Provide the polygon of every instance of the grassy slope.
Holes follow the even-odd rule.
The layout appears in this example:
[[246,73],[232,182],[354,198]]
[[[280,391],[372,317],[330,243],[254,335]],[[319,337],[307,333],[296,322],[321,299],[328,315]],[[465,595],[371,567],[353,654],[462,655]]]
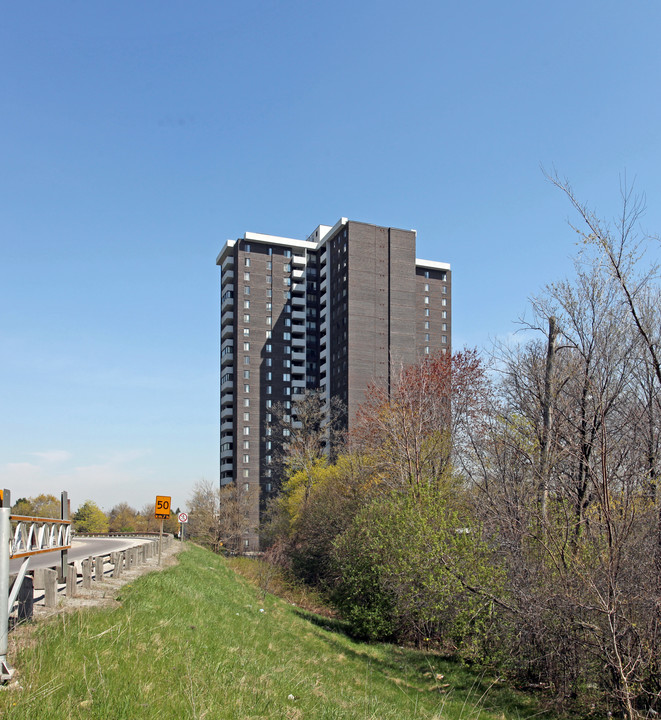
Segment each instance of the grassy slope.
[[502,687],[443,662],[431,654],[384,645],[367,645],[354,642],[303,617],[297,609],[270,595],[262,602],[260,592],[229,570],[223,559],[196,547],[181,554],[178,567],[150,574],[121,589],[121,607],[113,610],[91,610],[60,616],[36,629],[36,642],[12,659],[24,689],[0,693],[1,718],[101,718],[111,720],[153,718],[262,719],[348,719],[457,718],[524,717],[534,711]]

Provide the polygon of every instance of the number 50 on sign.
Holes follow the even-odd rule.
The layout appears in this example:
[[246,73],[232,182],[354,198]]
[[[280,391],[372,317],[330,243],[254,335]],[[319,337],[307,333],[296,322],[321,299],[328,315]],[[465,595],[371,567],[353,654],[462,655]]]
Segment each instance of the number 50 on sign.
[[155,519],[167,519],[170,517],[171,503],[171,496],[156,496],[155,511]]

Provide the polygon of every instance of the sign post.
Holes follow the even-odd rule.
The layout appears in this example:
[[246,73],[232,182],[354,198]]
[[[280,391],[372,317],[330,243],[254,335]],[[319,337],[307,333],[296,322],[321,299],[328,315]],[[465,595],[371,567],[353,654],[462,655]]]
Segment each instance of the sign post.
[[183,545],[184,540],[185,530],[185,525],[188,521],[188,516],[186,512],[179,512],[178,518],[180,525],[180,539]]
[[159,543],[158,565],[161,565],[162,542],[163,532],[163,521],[169,518],[171,507],[171,496],[156,496],[155,509],[155,518],[161,520],[160,524]]

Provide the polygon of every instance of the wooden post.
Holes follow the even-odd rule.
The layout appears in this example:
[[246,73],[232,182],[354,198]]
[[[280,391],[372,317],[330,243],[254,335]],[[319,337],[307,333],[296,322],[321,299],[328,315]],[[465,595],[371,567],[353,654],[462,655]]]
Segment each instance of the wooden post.
[[91,563],[89,558],[82,561],[82,584],[83,588],[87,589],[91,589]]
[[104,556],[96,556],[95,561],[95,580],[98,582],[103,582],[104,578]]
[[21,621],[32,619],[33,615],[33,601],[34,597],[33,592],[33,579],[30,575],[26,575],[23,580],[22,584],[17,597],[18,607],[18,620]]
[[57,571],[51,569],[47,569],[44,576],[45,582],[45,603],[46,607],[53,608],[57,606],[57,581],[58,575]]
[[76,595],[77,581],[77,574],[75,566],[72,562],[68,568],[67,576],[66,581],[66,593],[67,597],[73,597]]
[[161,517],[160,523],[159,542],[158,563],[159,567],[161,564],[162,542],[163,540],[163,520]]

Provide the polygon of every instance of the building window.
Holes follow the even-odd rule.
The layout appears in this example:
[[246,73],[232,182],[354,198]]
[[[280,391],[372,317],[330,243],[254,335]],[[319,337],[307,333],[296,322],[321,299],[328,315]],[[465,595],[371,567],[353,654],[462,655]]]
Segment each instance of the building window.
[[442,318],[445,319],[447,318],[447,311],[443,310],[441,313]]
[[245,271],[244,274],[244,280],[245,282],[249,282],[250,280],[250,273],[249,271]]
[[267,358],[266,361],[266,365],[267,367],[271,367],[272,365],[272,358]]
[[272,326],[272,316],[267,316],[266,319],[266,324],[270,326],[271,324]]
[[250,420],[250,416],[249,412],[244,412],[243,416],[243,420],[246,422],[249,422]]
[[428,333],[426,333],[425,336],[425,342],[429,342],[430,338],[430,334]]
[[265,488],[266,492],[271,492],[272,490],[272,482],[271,484],[270,482],[265,484]]
[[424,299],[424,304],[429,304],[429,296],[425,296]]
[[266,281],[267,285],[271,285],[272,283],[272,277],[271,275],[267,275],[266,277]]
[[429,270],[425,270],[424,273],[424,277],[427,279],[429,279],[430,275]]
[[447,294],[447,286],[443,285],[445,286],[442,286],[442,292],[443,294]]
[[268,270],[272,270],[272,262],[270,259],[266,264],[266,269]]
[[248,342],[244,342],[243,345],[243,350],[245,351],[249,351],[250,349],[250,343]]
[[290,436],[291,432],[288,428],[284,428],[282,431],[283,436],[287,437]]
[[265,432],[266,436],[271,436],[272,434],[272,429],[271,427],[267,427]]
[[285,249],[284,252],[284,257],[287,258],[291,258],[291,256],[292,254],[290,249]]
[[250,391],[250,385],[248,384],[244,384],[244,391],[245,393],[249,393]]
[[244,263],[245,267],[250,267],[251,261],[249,257],[245,257],[244,259]]
[[272,372],[270,371],[269,370],[266,374],[266,379],[267,381],[271,381],[272,379]]
[[250,441],[248,440],[244,440],[243,443],[243,449],[247,450],[250,446]]
[[[267,413],[266,416],[266,422],[270,422],[272,421],[272,417],[271,413]],[[267,406],[270,407],[270,405]]]
[[266,455],[265,458],[265,462],[268,464],[270,464],[272,460],[272,456],[270,455]]
[[285,355],[290,354],[291,354],[291,347],[289,346],[285,346],[283,350]]
[[447,323],[443,323],[442,326],[442,331],[447,331]]
[[249,309],[250,307],[250,300],[245,300],[244,299],[243,304],[244,309]]
[[243,374],[244,379],[249,379],[250,377],[250,370],[245,370],[244,369]]
[[251,251],[251,247],[249,243],[244,243],[244,250],[246,253],[250,253]]
[[267,302],[266,305],[266,309],[267,311],[271,311],[272,309],[272,302]]
[[249,407],[250,405],[250,398],[244,398],[244,407]]
[[429,329],[430,327],[430,323],[429,321],[425,321],[424,325],[425,329]]
[[250,430],[249,426],[245,426],[243,429],[243,435],[246,436],[250,434]]
[[430,287],[428,283],[426,283],[424,287],[425,292],[429,292],[429,287]]
[[266,344],[265,347],[265,352],[269,352],[268,353],[272,352],[272,345],[270,344]]
[[244,365],[249,365],[250,363],[250,357],[248,356],[244,356]]
[[292,367],[291,366],[291,360],[289,359],[283,359],[283,367],[288,368]]
[[270,257],[273,253],[273,248],[269,246],[268,249],[268,254]]
[[429,346],[426,346],[424,350],[425,355],[426,354],[429,354],[430,350]]
[[441,338],[441,342],[444,344],[448,343],[447,342],[447,337],[446,335],[442,335]]
[[447,274],[446,272],[442,272],[441,275],[441,280],[443,281],[447,281]]
[[272,407],[272,400],[267,400],[266,403],[266,408],[269,409]]
[[290,327],[291,325],[291,318],[287,318],[289,317],[285,318],[284,323],[285,327]]
[[285,387],[284,390],[284,395],[291,395],[291,388],[289,387]]
[[266,330],[265,332],[265,336],[267,340],[271,339],[272,337],[272,331],[270,330]]
[[266,388],[266,394],[272,394],[272,387],[271,385],[267,385]]
[[244,295],[250,295],[250,287],[248,286],[244,286]]
[[287,341],[291,340],[291,333],[287,331],[284,331],[283,334],[283,340],[287,340]]
[[283,382],[289,382],[290,380],[290,374],[288,373],[283,373]]
[[[243,471],[243,476],[244,478],[249,477],[249,470],[248,468],[244,468]],[[245,488],[245,485],[244,486]]]
[[291,265],[289,264],[285,264],[283,270],[284,268],[284,272],[291,272]]
[[447,299],[445,298],[443,298],[441,303],[443,307],[446,307],[447,305]]
[[249,328],[245,328],[244,327],[243,332],[244,337],[249,336],[250,334],[250,330]]
[[249,323],[250,321],[250,315],[248,314],[244,314],[243,317],[243,319],[245,323]]
[[290,277],[286,277],[284,278],[283,279],[283,284],[286,286],[291,286],[291,279]]
[[284,309],[286,313],[290,313],[292,312],[292,308],[291,305],[287,304]]
[[267,450],[271,450],[272,448],[272,441],[269,440],[268,442],[267,440],[265,445]]
[[266,297],[272,297],[272,290],[271,288],[267,288],[266,291]]
[[425,308],[425,316],[428,317],[430,316],[430,312],[429,308]]

